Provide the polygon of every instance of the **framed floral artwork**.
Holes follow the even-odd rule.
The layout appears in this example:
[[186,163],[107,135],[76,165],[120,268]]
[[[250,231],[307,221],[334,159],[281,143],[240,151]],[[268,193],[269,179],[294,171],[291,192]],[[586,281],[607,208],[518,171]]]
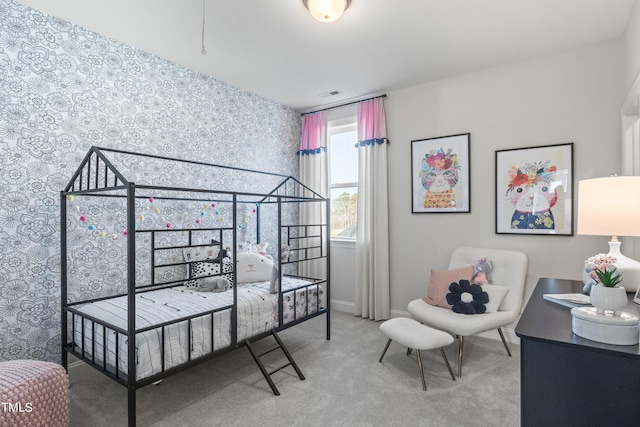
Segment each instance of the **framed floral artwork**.
[[461,134],[416,140],[412,140],[411,157],[412,213],[470,213],[470,133]]
[[496,234],[569,235],[573,235],[573,143],[561,144],[496,151]]

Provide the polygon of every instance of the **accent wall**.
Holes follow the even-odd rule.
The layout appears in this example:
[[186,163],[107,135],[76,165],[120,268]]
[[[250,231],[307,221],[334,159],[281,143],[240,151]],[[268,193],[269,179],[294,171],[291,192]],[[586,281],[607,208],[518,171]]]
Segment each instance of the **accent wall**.
[[[0,361],[21,358],[60,361],[60,228],[59,195],[87,151],[93,145],[202,161],[298,176],[298,160],[296,155],[301,127],[300,114],[289,108],[72,24],[8,0],[0,1],[0,176]],[[95,257],[93,268],[117,275],[104,257]]]

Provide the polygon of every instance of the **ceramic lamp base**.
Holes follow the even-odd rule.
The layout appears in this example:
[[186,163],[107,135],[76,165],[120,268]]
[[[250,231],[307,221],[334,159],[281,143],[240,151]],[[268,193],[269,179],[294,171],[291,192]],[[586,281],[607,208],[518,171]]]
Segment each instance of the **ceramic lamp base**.
[[572,319],[572,331],[577,335],[589,340],[610,344],[619,345],[634,345],[639,343],[639,318],[637,315],[623,311],[621,316],[614,316],[610,314],[599,314],[594,307],[579,307],[571,309]]
[[615,257],[617,261],[614,263],[623,277],[623,281],[620,285],[624,286],[627,292],[635,292],[640,286],[640,262],[627,257],[621,253],[621,242],[617,241],[609,241],[609,247],[610,249],[608,255]]

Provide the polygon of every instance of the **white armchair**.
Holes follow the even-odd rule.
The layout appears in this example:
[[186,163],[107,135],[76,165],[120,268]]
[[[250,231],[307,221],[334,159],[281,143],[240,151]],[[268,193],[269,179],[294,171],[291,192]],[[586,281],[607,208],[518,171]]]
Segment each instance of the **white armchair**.
[[458,377],[462,377],[463,337],[473,335],[494,329],[497,329],[509,356],[512,356],[501,328],[510,324],[517,320],[521,310],[528,262],[527,256],[521,252],[497,249],[466,247],[459,247],[452,253],[448,268],[452,269],[475,265],[479,259],[484,258],[491,260],[493,264],[492,279],[491,283],[510,288],[502,301],[498,311],[472,315],[455,313],[450,309],[428,304],[422,299],[413,300],[408,305],[408,310],[411,316],[418,321],[434,328],[448,332],[457,337],[458,341]]

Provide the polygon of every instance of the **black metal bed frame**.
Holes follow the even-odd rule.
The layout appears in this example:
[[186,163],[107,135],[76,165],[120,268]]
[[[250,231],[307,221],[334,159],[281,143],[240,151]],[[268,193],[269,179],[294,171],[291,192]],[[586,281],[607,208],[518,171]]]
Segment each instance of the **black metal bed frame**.
[[[221,250],[223,230],[232,233],[232,259],[237,261],[237,206],[248,201],[240,201],[238,197],[251,198],[257,207],[256,220],[257,242],[260,238],[260,204],[277,204],[278,252],[283,247],[285,233],[287,243],[297,255],[293,260],[279,256],[276,261],[282,284],[283,265],[325,258],[326,266],[325,277],[318,279],[296,276],[313,281],[296,289],[278,290],[278,323],[272,330],[250,338],[254,342],[272,334],[281,345],[275,332],[283,330],[320,315],[326,315],[326,339],[330,340],[330,301],[329,232],[329,201],[290,176],[201,162],[92,146],[60,196],[61,220],[61,308],[62,365],[68,370],[68,354],[73,355],[128,388],[128,424],[133,427],[136,422],[136,390],[142,387],[246,345],[275,394],[279,394],[261,363],[256,357],[247,340],[237,342],[237,290],[235,265],[233,269],[233,304],[140,329],[135,328],[136,311],[135,296],[143,292],[182,285],[186,279],[155,283],[155,272],[157,268],[190,263],[186,262],[155,265],[155,251],[202,245],[192,245],[192,232],[208,231],[219,232]],[[75,305],[121,296],[116,294],[105,297],[69,302],[67,252],[67,199],[69,195],[126,198],[127,256],[127,330],[76,310]],[[129,180],[114,166],[105,153],[129,155],[138,157],[176,162],[282,178],[279,184],[269,193],[232,192],[219,189],[187,188],[150,185],[137,185]],[[180,228],[136,230],[135,205],[136,199],[147,198],[149,191],[159,191],[176,195],[175,197],[163,196],[158,198],[170,200],[209,201],[211,199],[185,198],[181,194],[213,194],[226,196],[233,209],[233,218],[231,227]],[[128,338],[152,329],[161,329],[162,371],[140,380],[136,380],[136,339],[127,339],[127,375],[123,374],[119,366],[119,334]],[[166,326],[187,321],[188,339],[187,363],[165,369],[164,343]],[[282,224],[282,206],[287,203],[324,203],[326,222],[315,224]],[[151,284],[136,287],[136,234],[151,233]],[[209,316],[211,320],[211,352],[195,359],[191,357],[192,318]],[[214,313],[230,309],[231,325],[231,345],[214,351]],[[187,246],[156,247],[155,234],[178,231],[189,233]],[[294,300],[294,320],[284,324],[283,307],[283,293],[292,292]],[[109,366],[107,362],[107,331],[115,331],[115,366]],[[305,315],[298,319],[296,300],[298,290],[303,288],[307,294]],[[102,362],[96,362],[96,328],[102,328]],[[91,322],[91,349],[90,356],[85,346],[85,326],[87,321]],[[314,286],[317,293],[316,311],[310,315],[309,292]],[[75,327],[79,316],[82,346],[77,345]],[[301,379],[305,379],[284,347],[283,350]],[[324,289],[325,307],[320,306],[320,284]],[[320,244],[305,246],[302,242],[319,238]],[[319,233],[308,234],[318,228]],[[318,256],[309,255],[312,251]]]

